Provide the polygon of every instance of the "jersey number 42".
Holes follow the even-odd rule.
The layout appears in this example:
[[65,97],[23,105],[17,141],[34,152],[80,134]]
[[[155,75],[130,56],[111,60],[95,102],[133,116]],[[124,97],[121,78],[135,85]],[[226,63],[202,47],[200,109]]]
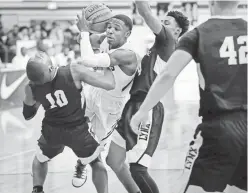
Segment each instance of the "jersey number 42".
[[[225,37],[225,38],[222,45],[219,51],[221,59],[222,58],[229,58],[228,61],[228,65],[247,64],[247,35],[243,35],[245,36],[240,36],[236,38],[237,37],[229,36]],[[238,58],[237,60],[237,56],[238,54]],[[236,48],[239,47],[238,49]]]
[[47,94],[46,97],[46,98],[50,103],[51,104],[50,109],[52,109],[56,107],[62,107],[68,104],[68,101],[65,94],[63,90],[56,90],[54,93],[54,95],[56,99],[56,102],[54,99],[51,94],[52,93]]

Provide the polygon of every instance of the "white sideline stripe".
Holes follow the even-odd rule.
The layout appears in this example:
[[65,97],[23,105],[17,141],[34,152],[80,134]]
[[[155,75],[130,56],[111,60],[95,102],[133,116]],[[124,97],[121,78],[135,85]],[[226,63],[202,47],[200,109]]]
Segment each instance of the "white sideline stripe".
[[31,150],[24,151],[10,155],[9,156],[5,156],[1,158],[0,157],[0,161],[1,161],[12,158],[13,157],[19,156],[23,154],[26,154],[31,152],[35,152],[35,149],[31,149]]

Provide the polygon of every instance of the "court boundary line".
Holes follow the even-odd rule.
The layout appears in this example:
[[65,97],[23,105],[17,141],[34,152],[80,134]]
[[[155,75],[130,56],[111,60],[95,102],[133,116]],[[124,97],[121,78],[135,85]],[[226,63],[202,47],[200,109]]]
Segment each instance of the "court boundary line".
[[11,155],[0,157],[0,161],[6,160],[11,158],[25,154],[30,153],[35,151],[35,149],[29,149],[31,150],[24,151],[17,153],[15,153]]

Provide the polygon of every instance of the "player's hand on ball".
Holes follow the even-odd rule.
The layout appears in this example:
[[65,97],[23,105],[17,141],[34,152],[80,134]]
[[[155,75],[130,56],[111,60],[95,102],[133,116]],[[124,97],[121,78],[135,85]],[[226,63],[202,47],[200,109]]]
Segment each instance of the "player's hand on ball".
[[80,32],[88,32],[89,30],[90,24],[91,26],[92,21],[87,21],[85,17],[85,11],[83,8],[82,13],[81,17],[80,15],[77,15],[77,26]]
[[131,117],[130,125],[133,131],[138,135],[140,134],[140,129],[139,131],[140,124],[142,124],[148,117],[148,113],[139,111],[134,115],[133,115],[132,119]]

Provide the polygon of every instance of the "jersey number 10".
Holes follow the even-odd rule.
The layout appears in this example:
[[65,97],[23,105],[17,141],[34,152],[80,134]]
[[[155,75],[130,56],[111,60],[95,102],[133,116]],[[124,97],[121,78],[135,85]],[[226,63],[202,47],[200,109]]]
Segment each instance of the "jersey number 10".
[[[247,64],[247,37],[246,35],[244,36],[239,36],[237,39],[232,36],[229,36],[225,37],[224,41],[219,51],[221,59],[222,58],[229,58],[228,61],[228,65]],[[241,45],[238,50],[238,51],[234,48],[237,46],[235,46],[236,44]],[[237,43],[233,41],[236,40],[237,42]],[[237,58],[237,53],[238,55],[238,61]]]
[[62,107],[68,104],[68,101],[65,94],[63,90],[56,90],[54,93],[55,98],[56,96],[56,103],[50,92],[48,95],[47,93],[46,98],[50,103],[51,104],[50,109],[52,109],[59,106],[60,107]]

